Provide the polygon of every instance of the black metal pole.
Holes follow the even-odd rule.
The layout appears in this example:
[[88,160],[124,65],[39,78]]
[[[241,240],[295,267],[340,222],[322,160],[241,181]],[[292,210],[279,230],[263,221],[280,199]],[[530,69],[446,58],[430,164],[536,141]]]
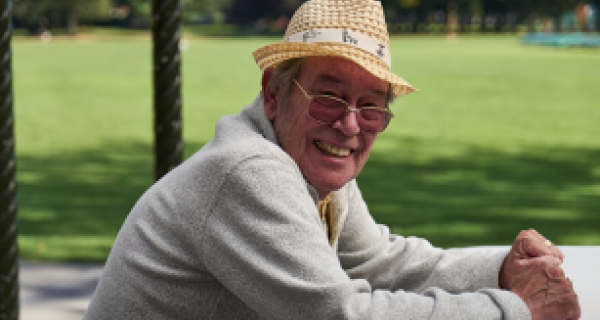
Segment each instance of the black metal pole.
[[0,0],[0,122],[0,319],[19,319],[18,251],[17,240],[17,220],[16,182],[15,175],[16,169],[14,152],[13,115],[13,102],[11,56],[11,39],[12,29],[11,12],[12,8],[11,0]]
[[155,155],[155,179],[158,180],[169,171],[181,163],[183,154],[181,108],[182,104],[181,95],[181,59],[180,52],[181,8],[179,0],[153,0],[152,14],[153,18],[153,45],[154,81],[154,119],[155,141],[154,149]]

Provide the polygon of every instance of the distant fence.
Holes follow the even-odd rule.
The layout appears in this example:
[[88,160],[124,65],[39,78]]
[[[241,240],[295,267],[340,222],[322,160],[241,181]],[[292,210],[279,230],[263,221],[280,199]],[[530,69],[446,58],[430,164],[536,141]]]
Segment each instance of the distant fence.
[[524,44],[541,45],[566,48],[567,47],[600,47],[600,35],[596,34],[576,33],[531,33],[522,37],[522,41]]

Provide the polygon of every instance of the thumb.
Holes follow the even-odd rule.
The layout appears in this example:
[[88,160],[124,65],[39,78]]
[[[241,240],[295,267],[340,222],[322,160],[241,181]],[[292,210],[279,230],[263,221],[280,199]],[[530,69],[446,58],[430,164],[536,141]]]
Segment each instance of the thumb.
[[521,239],[519,245],[518,250],[522,257],[526,258],[546,256],[547,255],[553,255],[551,250],[543,241],[533,238],[526,237]]

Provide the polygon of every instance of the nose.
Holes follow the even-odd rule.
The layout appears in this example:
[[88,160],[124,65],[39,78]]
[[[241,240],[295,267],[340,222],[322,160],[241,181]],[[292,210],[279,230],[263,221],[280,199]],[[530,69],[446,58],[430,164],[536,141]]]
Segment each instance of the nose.
[[351,108],[350,107],[344,116],[338,120],[333,123],[333,128],[340,130],[344,135],[348,136],[352,136],[356,135],[360,132],[360,128],[358,122],[358,109]]

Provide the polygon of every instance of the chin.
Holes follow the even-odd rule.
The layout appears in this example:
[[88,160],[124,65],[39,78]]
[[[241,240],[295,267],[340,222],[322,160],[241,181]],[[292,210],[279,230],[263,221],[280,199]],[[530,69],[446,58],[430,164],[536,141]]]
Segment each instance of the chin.
[[316,188],[316,189],[323,193],[328,193],[336,191],[340,189],[345,186],[347,182],[351,180],[352,178],[348,179],[332,181],[324,181],[322,180],[317,183],[312,185]]

